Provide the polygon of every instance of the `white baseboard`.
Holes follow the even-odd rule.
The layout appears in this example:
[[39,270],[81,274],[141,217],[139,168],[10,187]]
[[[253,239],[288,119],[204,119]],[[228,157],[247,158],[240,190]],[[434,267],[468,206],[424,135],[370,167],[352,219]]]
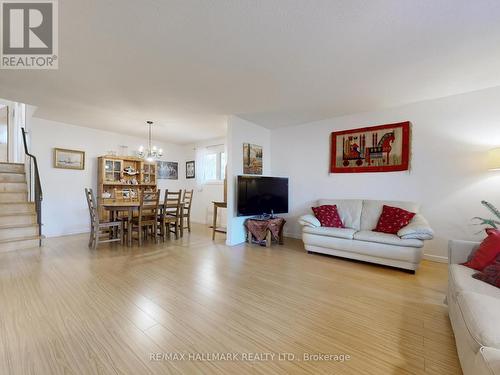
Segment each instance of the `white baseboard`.
[[429,254],[424,254],[423,256],[423,260],[424,259],[431,261],[442,263],[448,263],[448,257],[440,256]]
[[302,237],[301,233],[296,233],[284,231],[284,237],[292,238],[297,239],[302,239]]
[[47,234],[43,233],[43,229],[42,232],[42,233],[45,237],[46,238],[54,238],[63,237],[81,234],[88,233],[90,233],[90,231],[87,227],[86,229],[82,229],[68,232],[60,233],[53,233]]

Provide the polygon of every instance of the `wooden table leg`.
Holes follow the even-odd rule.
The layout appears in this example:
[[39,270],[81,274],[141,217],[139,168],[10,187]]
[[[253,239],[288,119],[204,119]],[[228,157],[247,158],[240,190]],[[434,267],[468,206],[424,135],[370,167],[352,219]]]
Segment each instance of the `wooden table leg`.
[[132,220],[133,212],[132,208],[129,208],[128,211],[127,227],[128,227],[127,235],[128,237],[128,246],[132,246]]
[[[109,227],[109,239],[115,238],[113,237],[117,234],[115,234],[115,228],[113,227]],[[110,221],[113,222],[115,221],[115,212],[116,211],[112,210],[110,212]]]
[[216,227],[217,223],[217,206],[215,203],[214,206],[213,217],[212,240],[215,240]]
[[268,229],[267,228],[266,239],[266,247],[271,247],[272,237],[271,231]]
[[179,227],[180,232],[180,236],[181,238],[183,237],[184,229],[184,208],[182,205],[180,212],[180,229]]

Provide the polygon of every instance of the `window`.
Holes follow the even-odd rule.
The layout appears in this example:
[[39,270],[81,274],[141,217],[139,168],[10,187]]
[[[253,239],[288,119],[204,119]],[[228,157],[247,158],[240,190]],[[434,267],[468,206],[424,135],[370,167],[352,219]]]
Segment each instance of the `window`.
[[211,182],[220,181],[224,180],[225,176],[226,158],[225,152],[214,152],[204,155],[204,180],[209,183]]

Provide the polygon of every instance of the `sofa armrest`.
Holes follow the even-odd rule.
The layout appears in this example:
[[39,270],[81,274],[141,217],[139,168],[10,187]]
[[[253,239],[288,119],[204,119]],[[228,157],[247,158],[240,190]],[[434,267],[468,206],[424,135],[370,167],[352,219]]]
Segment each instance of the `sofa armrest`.
[[478,242],[467,241],[457,240],[450,240],[448,248],[448,259],[450,264],[458,264],[463,263],[467,261],[469,255],[479,246]]
[[314,215],[308,214],[306,215],[304,215],[299,218],[299,224],[303,226],[316,227],[321,227],[321,223],[320,222]]
[[480,357],[478,366],[485,370],[484,373],[489,373],[492,375],[500,375],[500,350],[495,348],[489,347],[482,347],[476,356]]
[[400,238],[405,239],[410,239],[429,240],[434,237],[434,232],[425,218],[421,214],[416,214],[410,223],[406,226],[400,229],[397,234]]

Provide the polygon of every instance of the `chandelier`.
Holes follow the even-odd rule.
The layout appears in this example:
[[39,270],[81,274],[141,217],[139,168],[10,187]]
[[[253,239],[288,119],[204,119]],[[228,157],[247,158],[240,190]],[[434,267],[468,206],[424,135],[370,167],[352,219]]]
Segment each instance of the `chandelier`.
[[147,161],[149,162],[153,162],[154,160],[159,159],[163,154],[163,150],[160,148],[159,150],[156,146],[152,146],[152,128],[153,122],[151,121],[146,121],[147,124],[149,129],[148,146],[146,149],[141,145],[138,152],[139,157],[143,158]]

